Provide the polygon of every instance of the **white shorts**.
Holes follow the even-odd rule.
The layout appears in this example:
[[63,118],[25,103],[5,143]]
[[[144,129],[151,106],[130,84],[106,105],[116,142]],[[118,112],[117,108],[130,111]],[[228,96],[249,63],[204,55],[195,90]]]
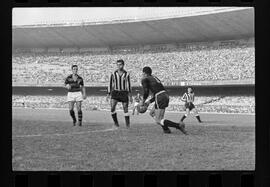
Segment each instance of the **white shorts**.
[[137,107],[139,104],[139,102],[135,102],[134,105],[134,107]]
[[68,102],[73,101],[82,101],[83,99],[83,97],[81,91],[77,91],[79,92],[68,92],[67,96],[67,100]]

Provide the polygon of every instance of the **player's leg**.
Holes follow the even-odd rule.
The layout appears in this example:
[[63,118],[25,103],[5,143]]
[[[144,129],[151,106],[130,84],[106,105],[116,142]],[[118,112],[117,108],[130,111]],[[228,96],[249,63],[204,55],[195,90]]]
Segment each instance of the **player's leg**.
[[126,125],[127,128],[131,127],[130,126],[130,119],[128,111],[128,102],[122,102],[122,103],[124,114]]
[[155,114],[156,110],[154,105],[150,111],[149,115],[155,120]]
[[194,109],[192,110],[199,123],[203,123],[202,122],[200,118],[200,116],[197,109],[196,108],[192,108]]
[[139,106],[139,102],[136,107],[136,112],[138,116],[139,114],[139,108],[138,110]]
[[135,113],[136,108],[137,108],[135,104],[134,105],[132,112],[132,115],[136,114]]
[[[158,110],[157,112],[158,114],[160,109],[162,112],[162,116],[161,116],[162,118],[160,122],[164,127],[173,127],[180,130],[185,134],[187,134],[187,132],[185,130],[185,124],[182,122],[177,123],[170,120],[164,118],[165,110],[165,108],[169,106],[169,98],[168,94],[165,94],[160,96],[156,98],[157,102]],[[164,111],[164,112],[162,111],[163,109]]]
[[155,112],[155,122],[162,127],[164,133],[171,133],[170,129],[168,128],[167,124],[164,124],[163,121],[164,117],[165,109],[156,109]]
[[75,126],[76,124],[76,120],[77,122],[74,110],[74,105],[75,101],[70,101],[68,102],[69,104],[69,112],[71,117],[73,121],[73,125]]
[[119,123],[118,122],[116,110],[117,100],[113,99],[111,99],[111,112],[112,118],[114,122],[114,125],[117,127],[119,127]]
[[188,108],[185,109],[186,113],[182,116],[181,121],[182,123],[186,117],[190,114],[190,109]]
[[81,106],[82,105],[82,101],[76,101],[76,105],[78,114],[78,125],[81,126],[82,126],[82,114],[83,116]]

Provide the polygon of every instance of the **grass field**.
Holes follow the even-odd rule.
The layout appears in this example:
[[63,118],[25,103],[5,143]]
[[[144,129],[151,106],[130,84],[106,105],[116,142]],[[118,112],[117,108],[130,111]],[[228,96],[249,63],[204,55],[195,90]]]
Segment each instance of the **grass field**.
[[[13,108],[12,141],[12,147],[13,157],[12,162],[13,170],[20,171],[24,170],[29,171],[42,171],[46,170],[61,171],[75,171],[140,170],[255,170],[255,115],[227,114],[201,114],[201,118],[205,123],[199,124],[194,117],[188,117],[185,121],[187,130],[189,135],[182,134],[179,130],[173,129],[171,134],[163,134],[161,127],[155,124],[152,118],[147,114],[131,116],[131,129],[125,129],[123,113],[118,111],[118,118],[121,127],[117,130],[111,130],[112,124],[110,112],[102,111],[83,112],[84,122],[82,127],[73,127],[70,118],[68,111],[64,110],[44,109],[33,109]],[[177,113],[167,113],[165,117],[174,121],[179,121],[181,114]]]

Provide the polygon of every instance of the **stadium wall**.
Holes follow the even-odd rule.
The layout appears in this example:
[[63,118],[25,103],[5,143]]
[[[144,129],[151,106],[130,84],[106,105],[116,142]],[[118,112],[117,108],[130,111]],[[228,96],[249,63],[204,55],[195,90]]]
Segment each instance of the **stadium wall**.
[[[192,86],[197,96],[255,96],[255,86],[254,84],[251,84],[247,85],[210,85],[204,86],[206,85],[199,85],[201,86],[196,85]],[[16,86],[12,88],[12,90],[13,95],[66,95],[67,91],[64,87],[30,87]],[[107,92],[107,87],[101,87],[86,87],[86,91],[88,96],[105,96]],[[168,90],[169,94],[173,96],[181,95],[187,90],[185,89],[189,86],[167,86],[166,89]],[[135,95],[137,91],[141,91],[141,87],[133,87],[132,90]]]

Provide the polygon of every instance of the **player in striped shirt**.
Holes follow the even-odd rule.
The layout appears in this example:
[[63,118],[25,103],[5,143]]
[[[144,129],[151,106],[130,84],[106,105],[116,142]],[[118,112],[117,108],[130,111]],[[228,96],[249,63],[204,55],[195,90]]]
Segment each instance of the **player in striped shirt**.
[[199,122],[199,123],[203,123],[202,122],[198,113],[198,110],[196,109],[194,103],[193,105],[194,99],[194,93],[192,88],[190,87],[188,87],[186,94],[185,92],[181,99],[184,103],[185,101],[185,105],[186,115],[185,113],[181,119],[181,121],[185,121],[184,120],[190,113],[190,111],[193,111],[195,115],[195,116]]
[[121,58],[120,60],[117,60],[117,70],[112,73],[110,77],[110,81],[109,83],[107,97],[107,102],[110,97],[111,107],[111,112],[112,118],[114,122],[114,127],[119,127],[118,118],[117,120],[116,106],[118,102],[122,102],[124,113],[126,125],[127,128],[131,127],[130,126],[130,119],[128,111],[128,106],[129,100],[132,104],[131,86],[130,81],[130,76],[128,72],[124,69],[124,62]]

